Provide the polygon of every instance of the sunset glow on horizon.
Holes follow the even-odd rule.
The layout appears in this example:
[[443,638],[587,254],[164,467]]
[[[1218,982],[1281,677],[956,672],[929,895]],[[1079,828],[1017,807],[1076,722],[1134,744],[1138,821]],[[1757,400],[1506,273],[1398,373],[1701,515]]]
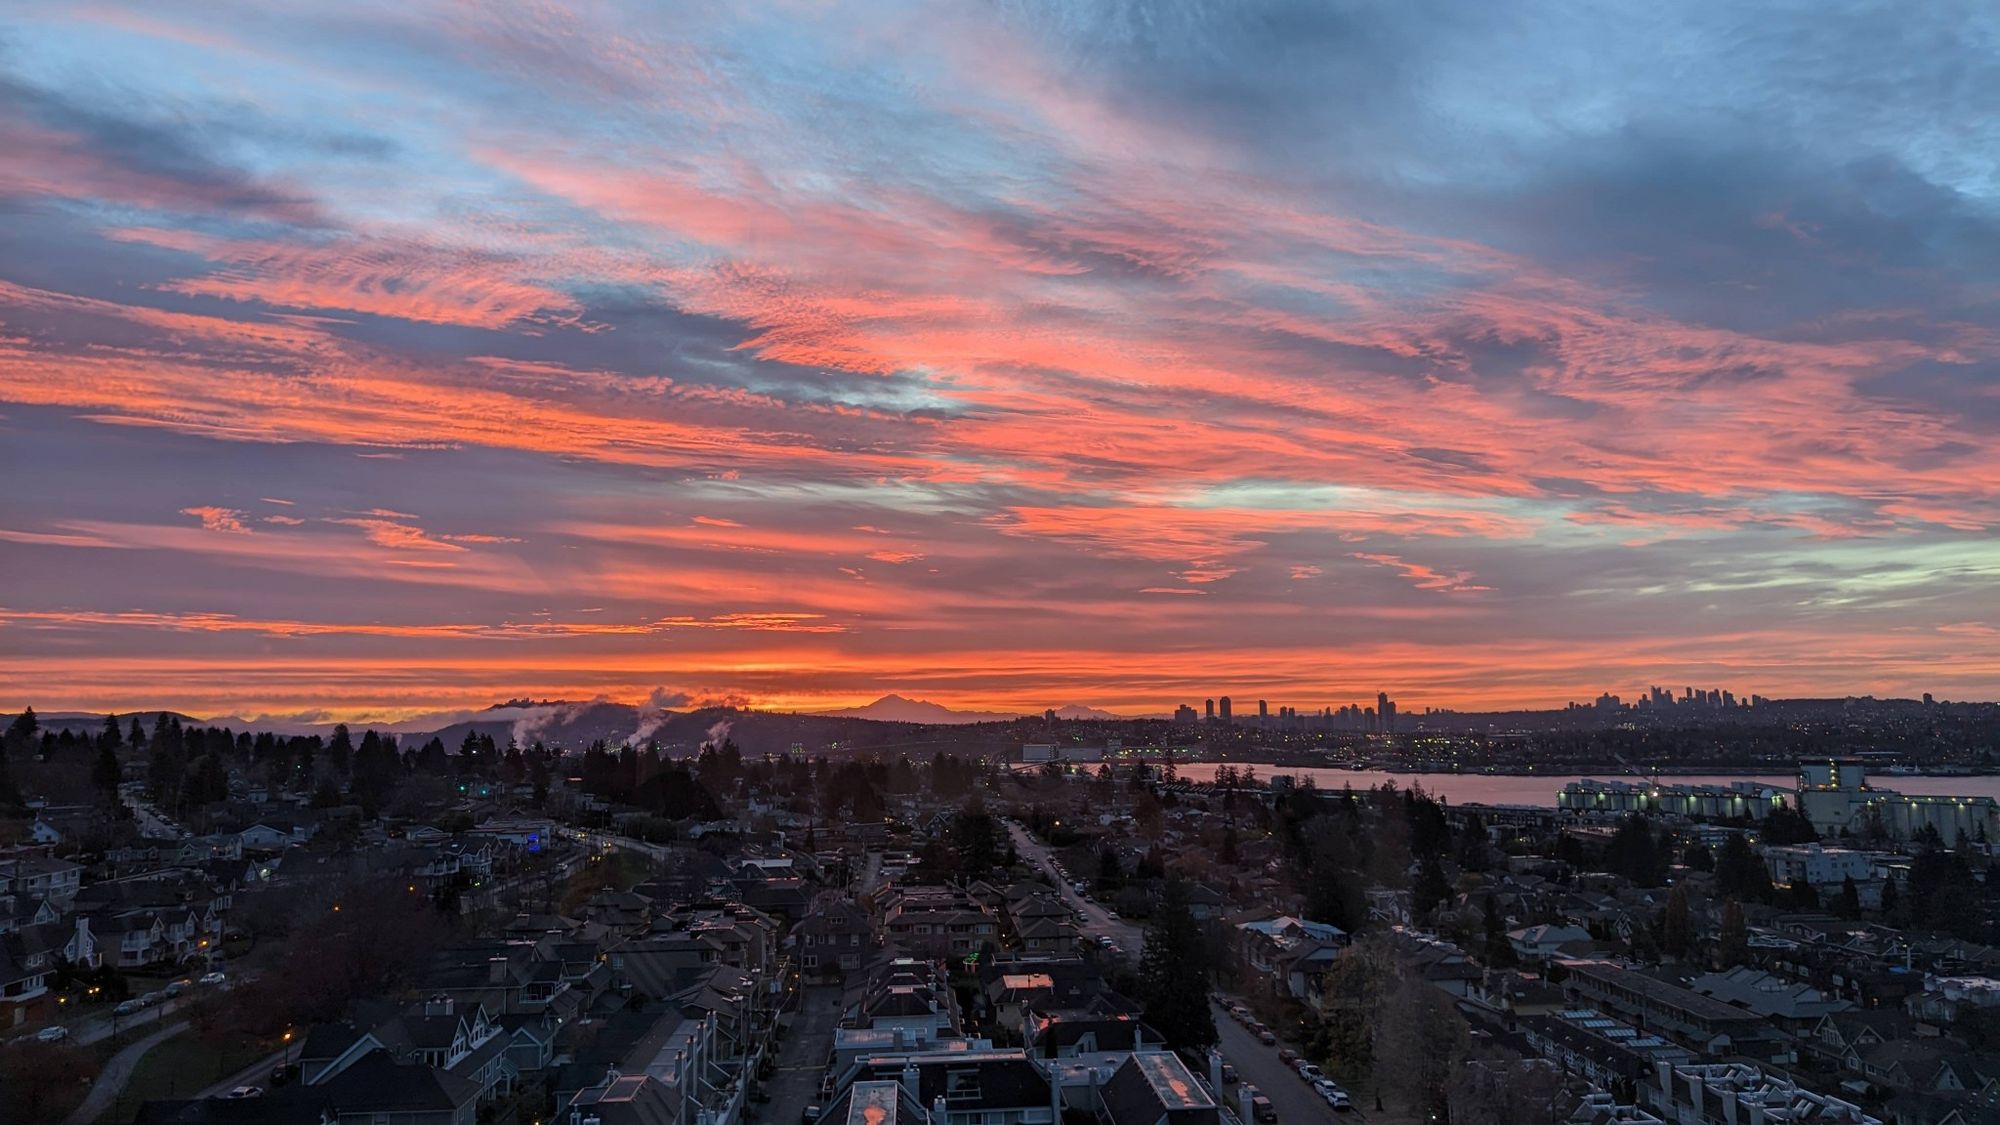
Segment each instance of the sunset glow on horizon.
[[896,693],[964,709],[1034,711],[1070,703],[1146,715],[1225,694],[1312,710],[1394,695],[1403,709],[1547,707],[1660,683],[1783,696],[2000,696],[2000,118],[1968,107],[2000,86],[2000,14],[1981,8],[1399,4],[801,4],[19,4],[0,26],[0,707],[385,721],[519,697],[829,709]]

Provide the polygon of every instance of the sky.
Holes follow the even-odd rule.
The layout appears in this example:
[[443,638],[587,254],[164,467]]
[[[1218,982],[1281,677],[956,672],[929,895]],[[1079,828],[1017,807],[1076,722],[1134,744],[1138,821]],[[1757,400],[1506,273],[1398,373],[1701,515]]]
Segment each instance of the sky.
[[521,697],[838,708],[891,691],[962,707],[1032,710],[1071,702],[1142,714],[1225,694],[1314,709],[1394,695],[1402,708],[1544,706],[1662,683],[1766,695],[2000,695],[2000,75],[2000,10],[1987,3],[1647,2],[787,3],[23,2],[0,13],[0,709],[178,709],[195,714],[384,718]]

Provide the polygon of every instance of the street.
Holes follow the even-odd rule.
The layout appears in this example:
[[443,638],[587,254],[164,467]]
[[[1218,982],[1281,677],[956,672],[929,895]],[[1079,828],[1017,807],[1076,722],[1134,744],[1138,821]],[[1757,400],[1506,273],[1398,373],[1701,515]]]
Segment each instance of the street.
[[1225,1087],[1224,1097],[1242,1113],[1237,1099],[1242,1082],[1252,1084],[1273,1103],[1281,1123],[1328,1122],[1336,1119],[1359,1121],[1367,1119],[1360,1111],[1336,1115],[1320,1095],[1291,1068],[1279,1060],[1276,1046],[1268,1046],[1258,1041],[1217,1003],[1211,1006],[1219,1037],[1219,1046],[1226,1061],[1236,1068],[1241,1084]]
[[1065,903],[1083,915],[1085,921],[1080,930],[1089,937],[1108,936],[1135,959],[1142,952],[1144,936],[1141,928],[1110,919],[1104,909],[1095,903],[1076,894],[1070,883],[1055,871],[1049,849],[1034,838],[1019,823],[1010,821],[1006,825],[1019,855],[1055,885]]
[[831,1051],[834,1025],[840,1012],[839,1001],[843,991],[837,986],[815,985],[803,989],[794,1021],[778,1054],[777,1067],[762,1087],[771,1099],[760,1107],[752,1107],[757,1121],[779,1125],[798,1125],[807,1106],[820,1103],[820,1085]]

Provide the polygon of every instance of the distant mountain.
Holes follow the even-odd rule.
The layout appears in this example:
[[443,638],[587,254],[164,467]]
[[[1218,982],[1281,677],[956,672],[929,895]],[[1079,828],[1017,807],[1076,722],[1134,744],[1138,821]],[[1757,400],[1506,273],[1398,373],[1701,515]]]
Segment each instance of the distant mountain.
[[813,713],[822,717],[864,719],[876,721],[946,725],[1009,721],[1023,717],[1017,713],[960,711],[927,701],[909,699],[896,694],[888,694],[864,706]]
[[1072,704],[1057,708],[1054,713],[1058,719],[1073,720],[1122,720],[1129,717],[1087,706]]
[[[724,708],[672,711],[600,700],[574,701],[517,699],[486,708],[432,713],[393,722],[358,721],[348,724],[354,737],[369,729],[396,735],[402,748],[414,748],[436,736],[451,754],[457,752],[468,733],[487,735],[503,748],[511,738],[524,746],[538,739],[551,747],[573,752],[600,740],[611,746],[655,744],[674,757],[694,754],[704,743],[727,737],[751,757],[792,752],[837,755],[903,746],[911,736],[908,724],[858,717],[761,712]],[[282,735],[329,735],[335,725],[315,717],[201,718],[168,712],[185,727],[223,726],[238,731],[269,731]],[[50,712],[37,714],[43,729],[93,735],[103,728],[101,712]],[[127,726],[135,714],[148,732],[160,711],[120,713],[120,726]],[[12,720],[13,714],[0,714],[0,728]],[[1001,743],[980,749],[998,752]]]

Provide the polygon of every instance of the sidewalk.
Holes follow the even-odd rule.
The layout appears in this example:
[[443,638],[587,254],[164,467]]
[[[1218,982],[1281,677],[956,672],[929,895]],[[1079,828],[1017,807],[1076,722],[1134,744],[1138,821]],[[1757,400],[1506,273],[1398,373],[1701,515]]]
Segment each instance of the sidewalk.
[[113,1106],[129,1081],[139,1061],[155,1046],[188,1030],[190,1024],[181,1022],[160,1029],[120,1050],[106,1063],[85,1099],[67,1120],[67,1125],[89,1125]]

